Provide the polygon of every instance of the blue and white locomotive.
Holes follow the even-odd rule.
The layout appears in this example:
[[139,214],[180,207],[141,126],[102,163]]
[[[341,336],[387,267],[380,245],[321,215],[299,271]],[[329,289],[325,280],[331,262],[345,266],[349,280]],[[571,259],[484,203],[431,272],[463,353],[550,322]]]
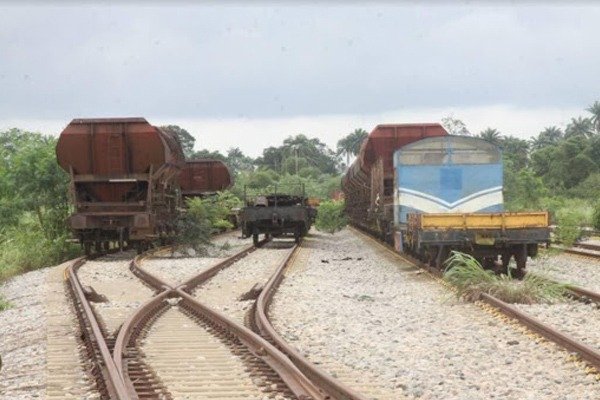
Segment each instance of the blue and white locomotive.
[[[409,251],[439,269],[453,249],[472,254],[487,268],[495,268],[506,273],[511,257],[515,258],[517,270],[513,273],[520,276],[524,273],[527,257],[537,254],[538,244],[549,241],[548,213],[503,213],[503,169],[501,149],[489,142],[478,138],[448,135],[423,139],[404,146],[394,153],[395,184],[394,201],[395,245],[400,250]],[[497,265],[498,258],[503,262]]]
[[443,213],[458,212],[462,213],[483,212],[503,212],[503,167],[500,149],[489,142],[478,138],[448,135],[423,139],[404,146],[394,153],[395,187],[394,217],[397,224],[406,224],[408,213]]

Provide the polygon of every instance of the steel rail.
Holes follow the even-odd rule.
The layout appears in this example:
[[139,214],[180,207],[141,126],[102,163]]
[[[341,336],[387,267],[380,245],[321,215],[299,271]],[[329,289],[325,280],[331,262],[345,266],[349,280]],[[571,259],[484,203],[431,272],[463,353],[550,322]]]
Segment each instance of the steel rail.
[[125,382],[130,397],[135,400],[139,397],[127,375],[127,347],[143,329],[143,325],[164,305],[164,301],[170,297],[180,297],[182,306],[186,307],[190,312],[219,326],[235,336],[257,357],[261,359],[272,368],[299,399],[314,400],[328,399],[317,386],[313,383],[280,351],[258,335],[242,325],[235,322],[223,314],[213,310],[194,299],[189,293],[195,288],[208,280],[222,270],[232,265],[258,248],[251,245],[223,261],[180,284],[174,288],[161,279],[145,270],[140,264],[149,254],[139,255],[131,262],[130,267],[134,274],[156,289],[162,291],[144,304],[132,315],[126,320],[118,334],[113,357],[119,371]]
[[[129,398],[123,379],[115,364],[101,330],[98,322],[86,297],[82,286],[77,276],[76,272],[86,261],[86,257],[82,257],[75,260],[66,270],[73,294],[77,303],[82,307],[83,311],[79,313],[85,320],[91,332],[91,336],[87,339],[96,343],[100,356],[99,365],[110,399],[125,400]],[[84,326],[81,330],[86,330]]]
[[[195,288],[208,280],[222,270],[232,265],[259,248],[255,246],[251,245],[246,247],[239,252],[210,268],[191,278],[176,287],[183,289],[190,294]],[[265,243],[264,239],[261,243]]]
[[560,249],[561,249],[566,253],[577,255],[594,258],[600,258],[600,253],[593,253],[589,251],[582,247],[583,248],[572,247],[568,248],[560,247]]
[[600,293],[595,292],[578,286],[568,284],[567,286],[566,286],[568,290],[576,294],[577,296],[587,298],[597,303],[600,303]]
[[575,242],[574,247],[578,247],[583,249],[595,251],[600,252],[600,245],[596,244],[586,243],[576,243]]
[[223,314],[199,302],[188,293],[181,288],[177,288],[173,290],[182,298],[183,306],[196,315],[204,319],[209,321],[234,335],[251,351],[253,355],[267,363],[281,378],[293,393],[301,400],[324,400],[329,398],[321,393],[318,387],[312,382],[281,352],[267,341],[241,324],[239,324]]
[[[479,296],[481,300],[494,307],[509,317],[515,319],[533,331],[539,334],[547,339],[568,350],[579,354],[581,358],[588,362],[600,372],[600,352],[580,342],[569,336],[564,334],[536,319],[519,310],[515,307],[498,299],[491,295],[483,293]],[[411,263],[417,267],[430,271],[430,268],[401,255],[390,249],[385,245],[373,239],[368,235],[353,228],[356,231],[370,239],[391,253],[404,260]],[[598,295],[585,289],[572,286],[567,286],[568,289],[576,293],[579,292],[586,296],[590,295],[595,296]]]
[[113,359],[119,374],[122,378],[126,387],[129,398],[133,400],[140,399],[128,374],[128,368],[127,348],[140,333],[148,320],[166,306],[165,301],[168,297],[172,295],[172,288],[165,288],[167,289],[147,301],[134,311],[123,324],[118,334],[113,351]]
[[483,293],[480,297],[485,302],[498,309],[508,316],[517,320],[545,338],[569,350],[578,354],[584,359],[600,371],[600,352],[582,343],[567,335],[562,333],[521,311],[515,307],[496,298],[490,295]]
[[366,400],[367,398],[347,387],[317,367],[309,361],[290,345],[277,333],[268,317],[268,310],[274,295],[284,277],[283,272],[291,263],[300,246],[296,245],[290,251],[266,284],[255,303],[254,323],[264,338],[275,343],[275,346],[288,356],[291,361],[310,379],[314,382],[328,394],[328,398],[334,398],[340,400]]

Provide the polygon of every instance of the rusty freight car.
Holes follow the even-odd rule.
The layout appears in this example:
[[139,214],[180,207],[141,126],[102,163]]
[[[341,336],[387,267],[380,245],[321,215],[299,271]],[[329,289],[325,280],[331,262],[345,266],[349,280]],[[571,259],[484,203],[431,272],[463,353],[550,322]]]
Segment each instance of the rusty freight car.
[[232,186],[232,176],[226,164],[218,160],[206,159],[194,160],[186,161],[185,165],[179,177],[179,182],[184,199],[192,197],[205,197],[227,189]]
[[178,176],[185,162],[181,146],[175,136],[151,125],[143,118],[104,118],[100,119],[75,119],[64,129],[59,138],[56,150],[58,163],[70,176],[70,196],[75,212],[69,217],[69,225],[87,253],[91,252],[93,246],[97,252],[109,246],[109,242],[115,242],[122,246],[127,243],[143,250],[151,241],[168,239],[174,232],[175,217],[180,200]]
[[347,172],[342,181],[342,185],[346,202],[346,212],[351,222],[391,243],[393,242],[393,218],[394,168],[393,157],[395,151],[405,145],[427,137],[444,136],[448,133],[439,123],[423,123],[421,124],[389,124],[377,125],[363,143],[358,156]]

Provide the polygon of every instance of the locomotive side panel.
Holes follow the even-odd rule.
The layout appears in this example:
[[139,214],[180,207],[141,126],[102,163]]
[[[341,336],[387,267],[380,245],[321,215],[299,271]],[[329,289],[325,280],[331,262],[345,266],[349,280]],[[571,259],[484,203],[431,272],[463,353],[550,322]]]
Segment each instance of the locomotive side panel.
[[495,146],[481,139],[465,137],[449,136],[441,138],[428,138],[406,146],[396,152],[394,158],[396,174],[394,184],[395,199],[394,212],[396,225],[406,225],[408,213],[488,212],[499,212],[503,210],[503,168],[500,150]]
[[[397,231],[394,236],[396,248],[401,251],[408,251],[440,269],[452,250],[469,253],[479,260],[485,267],[507,273],[510,259],[514,257],[517,267],[516,276],[523,275],[527,257],[536,255],[538,244],[548,242],[549,236],[547,213],[503,213],[503,180],[501,151],[495,146],[483,140],[470,137],[449,136],[437,138],[427,138],[406,146],[396,152],[394,158],[396,173],[395,179],[394,220]],[[503,263],[497,265],[499,257]]]

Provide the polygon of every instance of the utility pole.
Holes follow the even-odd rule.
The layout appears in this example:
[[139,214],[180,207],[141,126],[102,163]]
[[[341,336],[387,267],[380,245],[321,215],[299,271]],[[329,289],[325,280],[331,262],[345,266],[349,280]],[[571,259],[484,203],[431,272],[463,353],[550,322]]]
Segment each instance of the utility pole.
[[297,176],[298,174],[298,147],[296,146],[294,147],[295,153],[295,172]]

